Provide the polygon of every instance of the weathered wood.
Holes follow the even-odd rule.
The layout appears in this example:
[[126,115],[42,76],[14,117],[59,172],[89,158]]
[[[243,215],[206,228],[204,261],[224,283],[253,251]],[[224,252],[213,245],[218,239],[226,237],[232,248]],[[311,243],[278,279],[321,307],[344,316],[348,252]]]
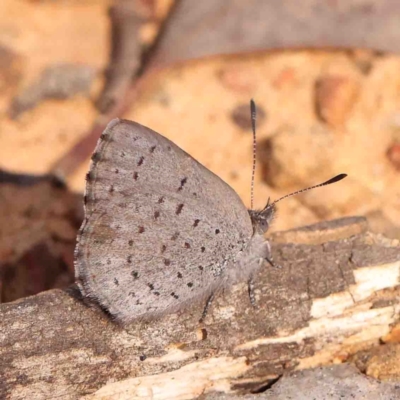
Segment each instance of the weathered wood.
[[400,399],[400,385],[393,383],[384,383],[367,377],[354,367],[347,364],[321,367],[300,371],[295,371],[280,379],[271,389],[259,394],[239,395],[215,393],[201,396],[200,400],[286,400],[290,399],[297,400],[306,400],[315,399],[319,400],[336,399],[366,400],[385,399]]
[[84,305],[74,291],[53,290],[0,306],[0,398],[20,399],[79,398],[85,395],[90,399],[111,398],[165,398],[188,399],[213,391],[247,390],[259,387],[287,371],[342,361],[357,350],[377,344],[397,320],[400,308],[400,243],[367,232],[367,223],[361,218],[347,218],[274,235],[273,256],[283,269],[276,269],[266,266],[259,275],[256,287],[257,309],[250,307],[245,283],[235,286],[232,291],[216,298],[203,325],[197,323],[203,305],[194,306],[192,310],[149,323],[139,323],[123,328],[116,325],[100,312]]

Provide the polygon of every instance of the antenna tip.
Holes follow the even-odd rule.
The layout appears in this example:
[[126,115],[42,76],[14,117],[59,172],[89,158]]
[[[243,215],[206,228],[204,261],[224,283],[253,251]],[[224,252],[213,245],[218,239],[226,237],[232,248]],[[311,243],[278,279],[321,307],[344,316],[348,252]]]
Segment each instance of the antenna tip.
[[255,112],[256,107],[255,103],[253,99],[252,100],[251,98],[250,103],[251,112]]
[[327,184],[331,184],[339,181],[345,178],[346,176],[347,178],[347,174],[341,173],[343,174],[340,174],[332,178],[326,182],[324,183]]

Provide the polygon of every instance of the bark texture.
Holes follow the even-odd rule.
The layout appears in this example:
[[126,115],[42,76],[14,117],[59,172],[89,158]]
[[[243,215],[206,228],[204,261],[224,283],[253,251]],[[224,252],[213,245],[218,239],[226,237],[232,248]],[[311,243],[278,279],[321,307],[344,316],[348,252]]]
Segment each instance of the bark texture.
[[257,308],[253,309],[249,302],[246,285],[241,283],[215,300],[204,323],[199,325],[202,306],[149,323],[138,323],[123,327],[117,326],[99,311],[85,305],[76,290],[53,290],[0,306],[0,398],[19,399],[31,398],[40,399],[56,398],[65,399],[87,398],[92,399],[119,398],[189,399],[214,392],[248,392],[264,387],[284,373],[345,360],[358,351],[378,344],[381,338],[389,334],[399,317],[400,303],[400,248],[398,242],[368,232],[366,220],[362,218],[346,218],[275,234],[272,243],[274,259],[283,269],[276,269],[266,266],[259,274],[256,285]]

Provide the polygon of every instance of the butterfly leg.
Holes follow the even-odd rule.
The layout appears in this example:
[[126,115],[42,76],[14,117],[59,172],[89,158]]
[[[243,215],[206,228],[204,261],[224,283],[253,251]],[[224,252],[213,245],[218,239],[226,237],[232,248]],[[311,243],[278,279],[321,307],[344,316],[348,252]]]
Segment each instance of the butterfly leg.
[[213,292],[208,298],[205,305],[202,315],[199,321],[199,323],[203,323],[206,316],[208,312],[209,308],[211,304],[214,299],[215,295],[215,292]]
[[255,289],[254,279],[253,275],[251,275],[248,281],[248,293],[250,302],[253,307],[256,307],[256,301],[254,289]]
[[[255,275],[251,274],[248,280],[248,291],[249,299],[251,304],[255,309],[256,305],[255,288],[255,283],[254,276]],[[258,261],[260,267],[262,266],[264,262],[264,258],[260,258]]]
[[265,259],[272,267],[280,269],[282,268],[281,265],[275,264],[274,260],[273,260],[272,256],[268,256],[270,257],[265,257]]
[[269,263],[272,267],[281,269],[281,266],[277,264],[275,264],[271,253],[271,247],[269,241],[265,241],[265,251],[263,259]]

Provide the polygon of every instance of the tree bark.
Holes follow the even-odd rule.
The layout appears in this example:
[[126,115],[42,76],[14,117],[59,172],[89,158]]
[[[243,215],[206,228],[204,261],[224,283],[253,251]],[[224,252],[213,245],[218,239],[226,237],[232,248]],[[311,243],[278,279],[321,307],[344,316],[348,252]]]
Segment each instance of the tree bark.
[[203,305],[195,305],[192,309],[148,323],[137,323],[124,327],[118,326],[101,312],[85,305],[76,290],[52,290],[14,302],[0,305],[0,398],[19,399],[74,399],[84,397],[90,399],[118,398],[191,399],[208,392],[244,392],[264,387],[286,372],[342,361],[359,350],[378,344],[381,338],[389,333],[398,318],[400,309],[400,248],[398,242],[368,232],[366,219],[353,217],[327,222],[272,235],[273,258],[282,269],[265,266],[258,275],[256,283],[257,308],[253,308],[249,302],[246,283],[240,284],[215,299],[203,324],[198,323]]

